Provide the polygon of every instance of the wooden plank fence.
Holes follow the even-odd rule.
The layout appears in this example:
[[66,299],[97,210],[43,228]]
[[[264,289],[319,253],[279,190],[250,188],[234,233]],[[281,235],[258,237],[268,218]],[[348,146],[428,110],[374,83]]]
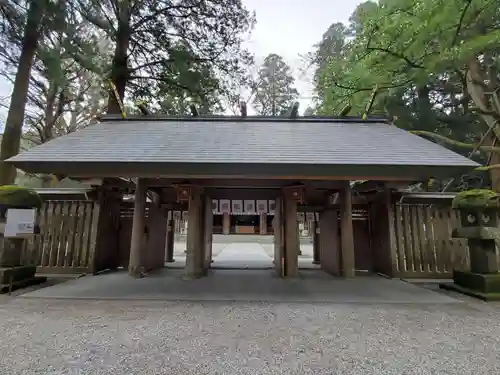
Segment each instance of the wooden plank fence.
[[29,240],[25,244],[22,256],[23,261],[27,264],[37,265],[37,272],[58,273],[92,273],[94,269],[94,261],[96,230],[97,219],[98,211],[98,204],[93,201],[47,201],[39,212],[40,234]]
[[394,225],[393,242],[396,248],[397,276],[403,278],[451,278],[453,269],[467,270],[469,266],[467,239],[451,238],[452,229],[456,228],[458,217],[456,212],[449,207],[419,204],[396,204],[394,210]]
[[[465,239],[451,238],[451,230],[457,226],[457,213],[446,205],[396,203],[393,210],[391,235],[394,248],[396,269],[392,276],[404,278],[450,278],[453,269],[468,269],[469,265],[467,243]],[[94,273],[104,267],[95,265],[100,261],[95,257],[98,239],[98,219],[102,210],[108,210],[94,201],[47,201],[39,212],[41,233],[26,243],[23,253],[23,261],[29,264],[37,265],[39,272],[54,273]],[[116,232],[120,263],[126,263],[130,243],[131,205],[123,204],[121,209],[118,228]],[[99,226],[106,232],[115,232],[114,226],[104,228],[102,222]],[[100,251],[107,251],[108,245],[101,243]]]

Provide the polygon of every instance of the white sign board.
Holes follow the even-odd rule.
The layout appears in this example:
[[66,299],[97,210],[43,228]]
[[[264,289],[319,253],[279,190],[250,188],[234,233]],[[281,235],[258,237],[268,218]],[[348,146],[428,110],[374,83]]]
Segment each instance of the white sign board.
[[233,214],[243,213],[243,201],[241,200],[232,200],[231,202],[232,206],[232,210],[231,210]]
[[36,215],[36,209],[8,209],[7,213],[7,217],[4,234],[4,237],[17,237],[21,235],[34,234]]
[[230,200],[222,199],[219,203],[219,211],[222,213],[230,213],[231,209],[231,204]]
[[219,201],[215,199],[213,199],[212,202],[212,213],[215,215],[220,213],[219,210]]
[[244,200],[244,212],[247,214],[255,214],[255,201],[253,200]]
[[268,211],[268,201],[266,200],[257,200],[257,213],[261,214],[262,213],[267,213]]
[[269,214],[274,215],[275,215],[276,205],[276,204],[275,200],[269,200]]

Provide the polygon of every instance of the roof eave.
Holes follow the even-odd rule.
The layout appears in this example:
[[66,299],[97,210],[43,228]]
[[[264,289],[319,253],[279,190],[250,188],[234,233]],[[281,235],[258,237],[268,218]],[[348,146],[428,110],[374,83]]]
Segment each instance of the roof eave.
[[419,165],[322,165],[271,163],[263,164],[241,163],[162,163],[140,162],[96,162],[88,161],[76,162],[54,161],[24,161],[13,158],[6,161],[14,166],[27,172],[34,173],[61,174],[70,177],[160,177],[181,176],[187,178],[230,178],[236,176],[250,178],[300,179],[351,180],[359,179],[368,180],[422,180],[429,178],[451,177],[470,172],[479,165],[473,162],[456,165],[435,165],[431,166]]

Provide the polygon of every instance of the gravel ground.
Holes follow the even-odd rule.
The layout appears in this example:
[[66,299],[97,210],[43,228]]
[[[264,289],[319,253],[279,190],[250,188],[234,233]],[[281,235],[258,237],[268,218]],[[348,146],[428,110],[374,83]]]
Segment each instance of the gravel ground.
[[13,299],[0,305],[2,340],[0,344],[0,374],[10,375],[51,374],[102,374],[119,375],[148,374],[229,374],[399,374],[500,374],[500,309],[467,303],[455,304],[415,305],[278,304],[125,302]]

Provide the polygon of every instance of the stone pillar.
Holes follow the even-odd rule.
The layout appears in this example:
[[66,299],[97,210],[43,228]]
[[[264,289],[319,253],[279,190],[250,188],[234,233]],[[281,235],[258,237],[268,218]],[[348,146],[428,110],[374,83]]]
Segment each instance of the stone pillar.
[[262,213],[261,212],[259,221],[260,227],[260,235],[266,235],[267,233],[267,213]]
[[143,271],[142,254],[142,246],[144,242],[146,224],[145,217],[147,187],[145,179],[138,179],[135,192],[134,207],[132,227],[130,252],[129,267],[129,275],[136,277],[140,277]]
[[321,269],[330,274],[336,276],[340,276],[340,260],[339,251],[340,245],[338,211],[331,209],[319,212],[319,227],[320,231],[319,240],[319,250],[321,262]]
[[320,234],[319,224],[316,220],[310,222],[310,229],[313,242],[313,264],[320,264],[320,238],[319,240]]
[[173,211],[170,211],[168,215],[167,228],[166,249],[166,257],[165,261],[170,263],[175,261],[174,256],[174,252],[175,230],[175,222],[173,219]]
[[229,235],[230,233],[230,213],[224,211],[222,220],[223,234],[225,235]]
[[297,202],[291,199],[284,199],[285,225],[285,277],[298,277],[298,266],[299,244],[297,212]]
[[205,198],[204,227],[204,265],[205,271],[209,269],[212,259],[212,249],[213,227],[213,221],[212,200],[210,197],[206,196]]
[[203,226],[203,218],[204,204],[201,193],[198,189],[194,188],[189,199],[188,220],[188,225],[185,273],[185,277],[189,279],[202,277],[204,274],[204,261]]
[[452,237],[467,238],[470,261],[470,270],[456,269],[452,261],[451,267],[453,271],[453,284],[446,283],[440,284],[441,288],[450,289],[487,301],[500,301],[500,232],[499,228],[500,220],[500,193],[484,189],[476,189],[458,193],[453,200],[452,207],[458,211],[459,217],[459,226],[452,231]]
[[352,192],[349,183],[347,183],[345,188],[341,190],[339,195],[340,205],[341,235],[341,244],[342,274],[346,277],[351,277],[355,276],[355,265],[354,242],[354,238],[352,216]]

